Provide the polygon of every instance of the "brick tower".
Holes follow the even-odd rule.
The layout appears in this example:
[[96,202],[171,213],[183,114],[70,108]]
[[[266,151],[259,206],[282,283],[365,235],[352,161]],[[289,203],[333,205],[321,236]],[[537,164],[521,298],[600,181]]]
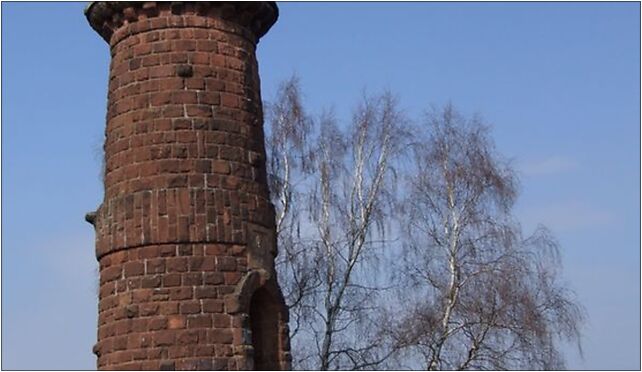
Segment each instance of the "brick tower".
[[91,27],[110,44],[111,53],[105,149],[104,200],[97,211],[86,215],[96,232],[96,250],[100,268],[98,341],[94,348],[99,369],[288,369],[290,365],[287,312],[275,275],[274,262],[276,247],[273,207],[270,202],[266,180],[263,120],[258,69],[255,52],[257,42],[277,20],[278,10],[273,2],[232,3],[220,2],[92,2],[85,11]]

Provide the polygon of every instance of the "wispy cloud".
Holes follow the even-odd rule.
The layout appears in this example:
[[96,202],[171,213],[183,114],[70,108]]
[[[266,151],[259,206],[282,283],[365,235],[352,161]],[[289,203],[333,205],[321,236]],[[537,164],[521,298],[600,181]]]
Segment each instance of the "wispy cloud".
[[551,156],[546,158],[537,160],[524,162],[519,168],[525,175],[529,176],[550,175],[570,172],[578,168],[578,162],[572,158],[561,156]]

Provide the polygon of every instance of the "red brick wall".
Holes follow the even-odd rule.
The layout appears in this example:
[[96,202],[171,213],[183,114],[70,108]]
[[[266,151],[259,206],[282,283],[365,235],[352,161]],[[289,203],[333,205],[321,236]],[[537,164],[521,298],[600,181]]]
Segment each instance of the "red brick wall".
[[274,324],[266,325],[268,336],[279,350],[272,365],[289,368],[287,314],[274,272],[274,212],[270,203],[266,181],[263,124],[258,68],[255,55],[256,43],[277,18],[276,6],[271,3],[234,4],[218,3],[123,3],[95,2],[87,9],[89,22],[110,44],[111,56],[105,148],[105,196],[95,218],[97,256],[100,264],[100,291],[98,341],[94,348],[100,369],[249,369],[253,368],[252,322],[249,309],[253,292],[265,288],[272,296],[265,308],[279,308]]

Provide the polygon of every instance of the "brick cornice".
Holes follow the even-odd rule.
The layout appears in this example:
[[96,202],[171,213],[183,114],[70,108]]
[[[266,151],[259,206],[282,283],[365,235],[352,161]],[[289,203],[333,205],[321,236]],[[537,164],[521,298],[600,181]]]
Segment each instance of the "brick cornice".
[[85,14],[92,28],[101,35],[103,39],[109,42],[114,32],[125,24],[158,17],[164,15],[191,15],[214,16],[230,22],[234,22],[246,28],[253,33],[257,40],[267,33],[278,17],[278,8],[275,2],[141,2],[95,1],[89,3],[85,10]]

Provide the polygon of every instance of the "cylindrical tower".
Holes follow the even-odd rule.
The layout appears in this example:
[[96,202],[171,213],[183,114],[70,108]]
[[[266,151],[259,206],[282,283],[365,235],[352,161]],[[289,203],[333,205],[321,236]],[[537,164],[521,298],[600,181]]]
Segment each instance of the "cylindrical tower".
[[92,2],[85,11],[90,24],[110,45],[111,53],[105,149],[104,200],[96,212],[86,216],[96,229],[96,250],[100,268],[98,341],[94,348],[99,369],[287,369],[290,365],[287,312],[274,272],[276,249],[273,207],[270,203],[266,179],[262,105],[255,46],[276,20],[279,12],[274,2]]

